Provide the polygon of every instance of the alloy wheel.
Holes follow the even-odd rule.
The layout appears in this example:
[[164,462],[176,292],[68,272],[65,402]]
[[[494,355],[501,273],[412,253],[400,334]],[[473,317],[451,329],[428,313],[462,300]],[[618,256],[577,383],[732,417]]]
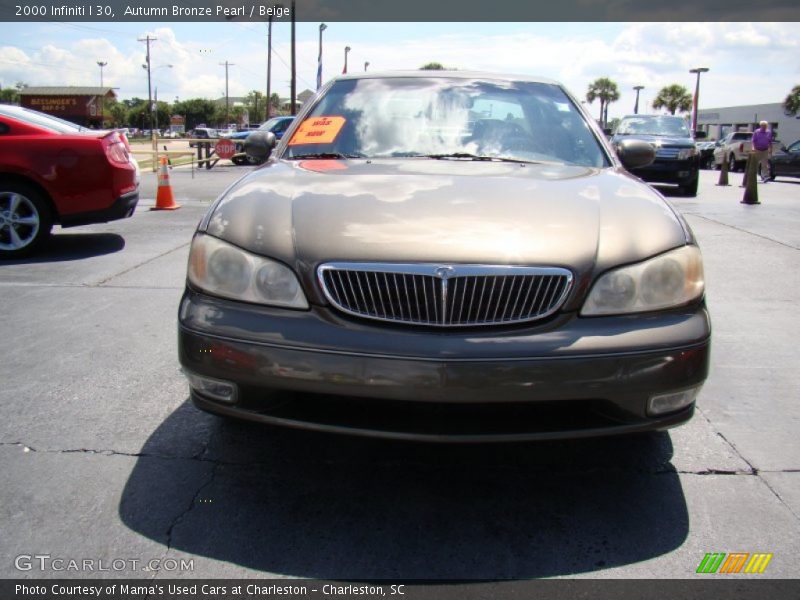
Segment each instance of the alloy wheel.
[[31,244],[36,238],[39,231],[41,219],[39,212],[31,199],[19,192],[0,191],[0,250],[13,251],[19,250]]

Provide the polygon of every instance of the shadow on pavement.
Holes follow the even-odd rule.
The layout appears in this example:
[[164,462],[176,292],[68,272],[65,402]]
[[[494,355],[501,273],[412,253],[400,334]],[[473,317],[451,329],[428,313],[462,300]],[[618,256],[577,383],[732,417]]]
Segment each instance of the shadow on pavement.
[[125,239],[119,235],[111,233],[56,233],[51,236],[40,250],[30,257],[0,261],[0,266],[69,261],[110,254],[122,250],[125,246]]
[[[177,550],[280,575],[335,579],[415,578],[452,579],[508,579],[578,574],[646,560],[674,550],[685,541],[690,523],[679,479],[670,462],[673,448],[668,433],[598,440],[499,445],[439,445],[400,443],[311,433],[222,420],[195,410],[187,400],[148,439],[121,496],[119,514],[130,529]],[[198,577],[224,576],[196,571]]]

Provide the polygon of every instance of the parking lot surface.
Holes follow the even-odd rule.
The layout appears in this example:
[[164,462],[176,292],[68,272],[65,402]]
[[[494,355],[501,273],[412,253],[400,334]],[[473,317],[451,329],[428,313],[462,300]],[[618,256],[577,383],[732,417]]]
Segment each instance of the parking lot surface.
[[[201,577],[278,576],[349,579],[382,578],[501,579],[543,577],[691,578],[706,552],[765,552],[775,554],[762,577],[796,577],[800,542],[800,370],[798,302],[800,284],[800,179],[759,184],[760,206],[744,206],[737,176],[730,187],[715,187],[717,173],[703,170],[698,198],[669,197],[696,232],[705,260],[708,304],[713,324],[711,375],[699,397],[695,419],[679,429],[642,436],[579,441],[496,445],[428,445],[361,439],[226,422],[193,409],[176,359],[176,318],[192,231],[214,197],[250,169],[220,165],[210,171],[172,170],[171,179],[180,210],[154,213],[155,174],[143,172],[142,203],[132,219],[56,232],[44,252],[30,259],[0,263],[3,357],[0,363],[0,520],[3,524],[0,566],[1,577]],[[35,553],[70,559],[130,559],[122,569],[97,572],[19,571],[15,557]],[[192,567],[170,571],[146,564],[167,558],[192,560]]]

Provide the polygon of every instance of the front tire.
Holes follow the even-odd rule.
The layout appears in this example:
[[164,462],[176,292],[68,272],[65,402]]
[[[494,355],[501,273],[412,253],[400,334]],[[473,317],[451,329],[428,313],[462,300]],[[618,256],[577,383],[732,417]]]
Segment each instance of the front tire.
[[52,228],[52,215],[49,205],[40,192],[31,186],[21,183],[0,183],[0,259],[11,259],[24,257],[36,251],[48,237]]
[[698,192],[699,178],[699,173],[686,184],[680,186],[680,192],[685,196],[692,197],[696,197]]

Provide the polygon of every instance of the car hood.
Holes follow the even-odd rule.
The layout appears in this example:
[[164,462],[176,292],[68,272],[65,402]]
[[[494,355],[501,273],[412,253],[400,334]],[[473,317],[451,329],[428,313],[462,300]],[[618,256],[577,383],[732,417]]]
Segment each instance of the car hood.
[[275,161],[243,178],[226,191],[201,224],[200,229],[254,253],[278,259],[295,268],[310,283],[317,265],[325,261],[406,262],[556,266],[568,268],[576,275],[576,287],[587,286],[595,274],[616,265],[634,262],[686,243],[689,234],[678,217],[658,193],[620,169],[599,169],[551,164],[528,164],[418,159],[363,161]]
[[638,134],[630,134],[628,135],[615,135],[611,142],[616,143],[628,139],[633,139],[645,141],[652,144],[671,147],[687,148],[691,148],[695,146],[695,142],[693,139],[684,137],[662,136]]

